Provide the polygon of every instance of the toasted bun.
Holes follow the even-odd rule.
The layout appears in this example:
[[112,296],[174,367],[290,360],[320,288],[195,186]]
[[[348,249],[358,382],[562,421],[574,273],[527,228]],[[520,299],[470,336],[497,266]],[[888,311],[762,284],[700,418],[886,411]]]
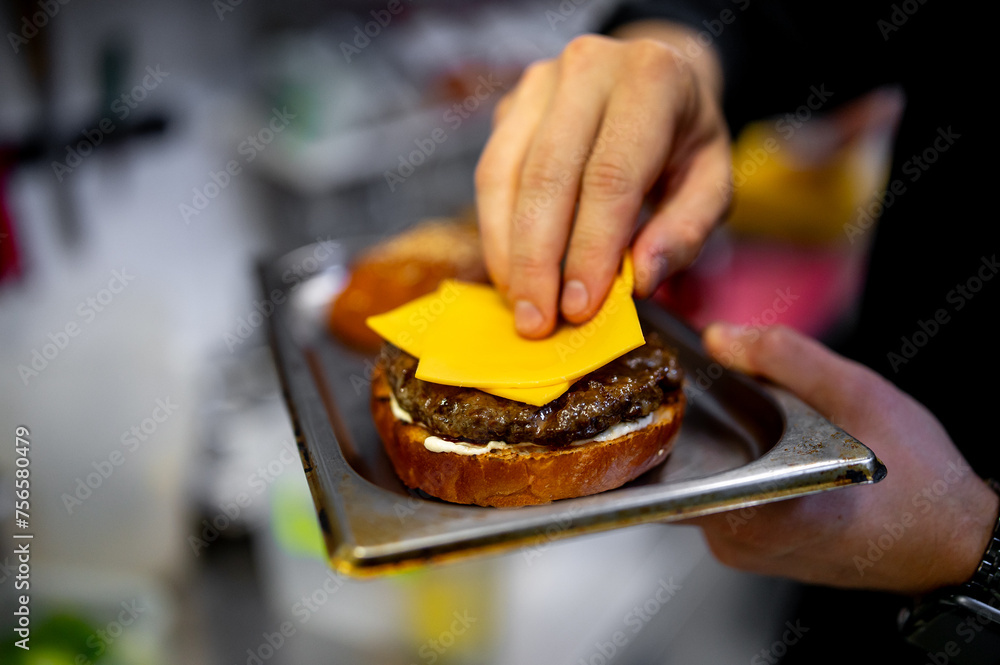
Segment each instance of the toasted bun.
[[423,426],[404,422],[393,414],[390,400],[391,390],[382,367],[378,366],[373,377],[371,403],[374,422],[397,474],[406,485],[450,502],[501,507],[541,504],[555,500],[589,495],[619,487],[667,459],[682,421],[685,404],[683,392],[678,390],[654,412],[654,419],[647,427],[608,441],[597,441],[556,448],[526,445],[474,455],[429,451],[423,444],[429,433]]
[[335,299],[329,312],[329,328],[340,340],[359,350],[373,353],[381,347],[382,339],[364,323],[368,317],[388,311],[435,290],[443,279],[454,278],[470,281],[485,281],[487,276],[475,220],[462,218],[427,219],[415,226],[372,247],[354,262],[347,285]]

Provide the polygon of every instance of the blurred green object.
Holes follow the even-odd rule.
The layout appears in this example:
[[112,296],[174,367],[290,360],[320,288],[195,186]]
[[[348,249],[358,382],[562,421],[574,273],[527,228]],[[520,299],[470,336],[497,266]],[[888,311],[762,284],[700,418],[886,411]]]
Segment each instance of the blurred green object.
[[29,643],[31,649],[25,650],[14,645],[13,640],[4,642],[0,649],[0,662],[11,665],[103,665],[109,662],[105,646],[96,640],[96,627],[76,615],[66,612],[50,614],[37,624],[33,625]]
[[296,475],[293,480],[277,482],[272,490],[271,507],[271,524],[275,539],[285,551],[295,555],[318,559],[325,559],[325,548],[315,509],[304,478]]

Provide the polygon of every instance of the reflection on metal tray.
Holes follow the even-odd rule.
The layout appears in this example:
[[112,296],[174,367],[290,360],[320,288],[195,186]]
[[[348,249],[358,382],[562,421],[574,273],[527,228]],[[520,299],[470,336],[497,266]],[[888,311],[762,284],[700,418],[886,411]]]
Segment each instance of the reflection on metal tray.
[[685,388],[690,402],[675,447],[667,462],[621,488],[596,495],[521,508],[495,509],[446,503],[408,490],[396,477],[375,430],[368,404],[373,359],[345,348],[326,332],[324,310],[346,279],[346,264],[358,246],[346,242],[305,246],[260,268],[263,291],[280,304],[271,318],[272,341],[298,443],[332,566],[348,575],[369,576],[449,558],[493,552],[642,523],[673,521],[883,479],[886,469],[870,450],[786,391],[728,371],[705,357],[697,334],[662,309],[639,302],[640,317],[647,328],[657,330],[677,349],[688,378]]

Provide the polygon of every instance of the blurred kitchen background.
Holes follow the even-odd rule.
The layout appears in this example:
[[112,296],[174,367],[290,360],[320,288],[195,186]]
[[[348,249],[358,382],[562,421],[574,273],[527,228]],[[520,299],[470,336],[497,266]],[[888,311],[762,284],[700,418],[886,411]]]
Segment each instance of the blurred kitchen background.
[[[488,132],[492,108],[529,61],[555,55],[575,35],[594,29],[615,6],[610,0],[487,2],[180,0],[34,0],[2,3],[0,61],[0,629],[0,662],[15,664],[243,665],[468,664],[739,663],[781,655],[785,621],[794,621],[793,584],[727,570],[712,560],[697,529],[646,525],[372,581],[345,581],[327,569],[310,497],[260,319],[256,264],[306,243],[401,229],[426,217],[461,214],[473,201],[472,170]],[[698,326],[720,316],[749,323],[764,314],[831,341],[850,326],[864,259],[868,209],[885,176],[884,153],[900,102],[890,90],[842,115],[811,118],[776,155],[754,162],[761,141],[776,134],[773,120],[747,129],[733,148],[738,184],[731,223],[716,234],[695,266],[666,285],[655,297]],[[11,645],[17,561],[12,553],[15,426],[31,430],[31,652]],[[779,291],[795,297],[781,316],[769,308]],[[662,604],[655,594],[667,586],[677,589]]]

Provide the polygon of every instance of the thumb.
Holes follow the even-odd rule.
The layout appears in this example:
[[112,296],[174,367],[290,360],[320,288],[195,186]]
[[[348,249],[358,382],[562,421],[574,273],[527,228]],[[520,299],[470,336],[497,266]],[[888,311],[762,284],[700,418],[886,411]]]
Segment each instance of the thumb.
[[818,342],[785,326],[775,326],[762,329],[742,327],[724,323],[713,323],[703,332],[703,341],[708,352],[722,363],[747,373],[762,376],[784,386],[833,422],[844,422],[864,406],[873,386],[882,382],[881,377],[865,367],[836,354]]

